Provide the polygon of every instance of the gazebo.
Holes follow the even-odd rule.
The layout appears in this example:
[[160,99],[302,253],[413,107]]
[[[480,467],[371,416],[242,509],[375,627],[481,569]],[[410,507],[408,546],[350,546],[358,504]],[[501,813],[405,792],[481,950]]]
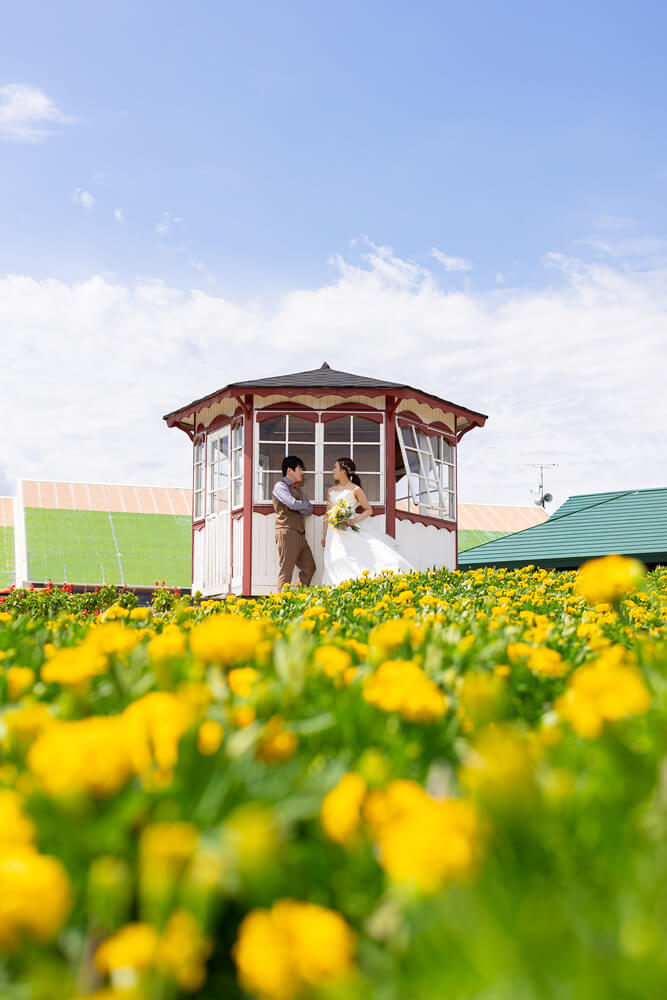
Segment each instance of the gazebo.
[[332,467],[337,457],[352,456],[374,513],[384,531],[396,539],[400,551],[419,569],[457,566],[457,447],[465,433],[485,423],[487,416],[408,385],[334,370],[326,362],[314,370],[233,383],[164,416],[167,426],[181,428],[193,442],[192,589],[207,596],[267,594],[275,589],[278,567],[273,528],[272,485],[280,478],[282,457],[294,453],[303,458],[307,472],[306,491],[314,504],[314,515],[306,519],[307,536],[318,566],[314,584],[322,577],[322,523]]

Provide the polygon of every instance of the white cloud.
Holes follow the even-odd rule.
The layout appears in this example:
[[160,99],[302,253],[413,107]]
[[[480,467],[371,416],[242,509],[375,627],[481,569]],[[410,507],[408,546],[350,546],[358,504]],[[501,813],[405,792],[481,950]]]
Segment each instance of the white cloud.
[[179,224],[184,222],[183,217],[172,217],[169,211],[163,211],[160,218],[155,225],[155,232],[159,235],[164,235],[169,232],[173,224]]
[[613,262],[590,264],[554,253],[547,259],[559,282],[548,276],[543,289],[493,289],[479,294],[443,288],[433,274],[385,248],[371,247],[361,260],[337,259],[331,280],[314,289],[293,289],[273,304],[236,302],[195,289],[187,292],[145,279],[130,286],[97,275],[76,284],[12,274],[0,280],[0,328],[13,330],[0,371],[0,392],[7,412],[17,414],[25,408],[23,385],[31,385],[30,421],[18,421],[5,444],[6,476],[178,484],[190,484],[190,445],[183,432],[166,429],[161,415],[232,381],[316,367],[326,360],[334,367],[406,382],[490,415],[486,426],[465,436],[460,447],[460,494],[464,501],[531,504],[537,474],[527,463],[541,461],[559,465],[545,474],[546,488],[560,501],[570,493],[667,485],[667,457],[664,446],[664,391],[667,267],[629,271]]
[[114,208],[114,217],[116,221],[120,223],[124,222],[124,214],[122,208]]
[[72,193],[71,200],[80,205],[88,211],[92,210],[95,203],[95,197],[89,192],[78,186]]
[[14,83],[0,87],[0,138],[9,141],[32,143],[40,142],[55,131],[53,125],[73,123],[75,119],[63,113],[49,96],[38,88],[24,83]]
[[468,271],[472,270],[472,264],[464,259],[459,257],[450,256],[445,254],[436,248],[432,248],[431,254],[442,266],[446,272],[453,272]]

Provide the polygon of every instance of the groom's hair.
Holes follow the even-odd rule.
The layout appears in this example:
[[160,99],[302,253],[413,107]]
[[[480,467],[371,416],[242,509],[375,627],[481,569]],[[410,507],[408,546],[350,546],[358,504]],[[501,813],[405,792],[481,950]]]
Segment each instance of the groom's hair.
[[303,460],[299,457],[294,455],[287,455],[282,462],[282,474],[285,478],[289,469],[296,470],[298,467],[305,468]]

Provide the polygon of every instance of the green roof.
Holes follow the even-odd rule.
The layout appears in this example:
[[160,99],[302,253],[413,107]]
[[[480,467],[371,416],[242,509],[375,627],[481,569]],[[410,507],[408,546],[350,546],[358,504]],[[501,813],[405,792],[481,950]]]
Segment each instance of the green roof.
[[191,583],[191,518],[181,515],[176,515],[35,508],[25,508],[29,580],[45,584],[50,578],[56,585],[65,582],[77,584],[123,584],[127,586],[152,586],[158,579],[170,586],[189,587]]
[[0,588],[10,587],[14,582],[14,562],[15,558],[14,545],[14,531],[13,527],[5,526],[0,526]]
[[464,568],[479,566],[518,566],[532,564],[548,567],[575,567],[590,558],[616,553],[636,557],[647,563],[667,563],[667,487],[572,496],[545,522],[468,549],[459,558],[459,567]]

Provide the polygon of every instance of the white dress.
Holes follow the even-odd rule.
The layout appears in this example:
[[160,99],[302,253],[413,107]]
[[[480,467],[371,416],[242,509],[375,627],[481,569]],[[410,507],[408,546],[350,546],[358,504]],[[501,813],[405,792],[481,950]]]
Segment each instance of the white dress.
[[[339,529],[328,526],[323,558],[324,568],[323,585],[336,586],[345,581],[358,578],[367,570],[371,576],[386,570],[398,572],[409,572],[415,568],[398,551],[395,540],[371,525],[371,518],[366,518],[358,526],[359,530],[355,531],[350,527]],[[332,503],[342,499],[351,504],[354,510],[358,505],[353,489],[347,488],[329,491]]]

